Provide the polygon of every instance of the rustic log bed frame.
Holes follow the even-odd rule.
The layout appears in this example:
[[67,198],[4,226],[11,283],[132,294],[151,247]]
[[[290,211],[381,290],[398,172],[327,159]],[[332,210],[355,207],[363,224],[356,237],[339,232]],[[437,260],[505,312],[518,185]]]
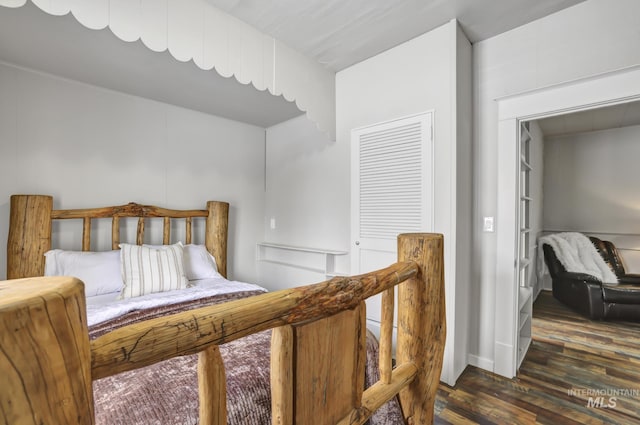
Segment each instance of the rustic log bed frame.
[[[112,218],[112,248],[117,249],[120,237],[119,218],[138,217],[137,243],[144,241],[144,221],[155,216],[164,219],[164,244],[169,243],[170,219],[185,219],[187,244],[191,236],[191,217],[206,218],[205,245],[217,261],[220,272],[226,276],[226,263],[228,203],[209,201],[205,210],[173,210],[135,204],[94,209],[54,210],[52,197],[40,195],[13,195],[11,203],[7,266],[10,281],[0,282],[0,419],[7,424],[94,424],[92,380],[139,368],[176,356],[199,353],[198,374],[201,424],[227,424],[225,374],[218,345],[273,327],[271,351],[272,420],[274,424],[362,424],[384,403],[398,394],[403,414],[408,424],[432,424],[434,404],[441,371],[445,339],[445,318],[442,235],[430,234],[405,234],[398,236],[398,263],[381,270],[355,277],[339,277],[317,284],[278,291],[129,325],[89,341],[87,327],[84,287],[78,279],[67,277],[43,277],[44,253],[51,248],[51,222],[55,219],[83,219],[83,250],[89,250],[92,219]],[[364,391],[365,345],[365,298],[383,292],[380,346],[380,381]],[[392,343],[394,288],[398,285],[397,347],[396,364],[392,369]]]

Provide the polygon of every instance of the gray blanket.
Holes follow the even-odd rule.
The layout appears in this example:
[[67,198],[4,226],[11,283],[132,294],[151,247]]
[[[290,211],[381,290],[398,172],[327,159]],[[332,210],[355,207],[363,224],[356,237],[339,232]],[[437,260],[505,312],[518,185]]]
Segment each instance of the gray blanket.
[[[94,382],[96,424],[113,425],[151,424],[166,425],[198,424],[198,404],[197,355],[189,355],[168,360],[147,367],[101,379]],[[266,331],[220,346],[220,350],[225,366],[227,382],[227,397],[228,423],[235,425],[267,425],[271,423],[270,410],[270,381],[269,374],[270,352],[270,331]],[[93,326],[89,330],[92,339],[119,327],[141,320],[257,294],[252,291],[214,296],[204,299],[132,312],[124,316]],[[378,411],[371,421],[372,425],[404,424],[398,403],[394,399]],[[366,384],[370,385],[378,379],[377,361],[378,355],[377,341],[370,335],[367,342],[367,369]]]

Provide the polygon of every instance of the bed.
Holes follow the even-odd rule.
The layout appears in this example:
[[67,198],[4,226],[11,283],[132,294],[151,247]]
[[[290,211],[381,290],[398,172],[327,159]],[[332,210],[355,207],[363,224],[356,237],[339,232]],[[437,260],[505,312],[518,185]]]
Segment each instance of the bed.
[[[94,220],[111,220],[111,249],[132,250],[133,254],[173,255],[172,221],[181,220],[185,228],[185,246],[191,245],[192,220],[205,220],[204,246],[222,277],[226,276],[229,204],[210,200],[202,210],[174,210],[132,203],[122,206],[69,210],[53,210],[53,198],[45,195],[14,195],[11,199],[10,223],[7,250],[7,281],[0,283],[0,375],[5,377],[0,388],[0,406],[5,424],[92,424],[97,422],[118,423],[110,411],[129,404],[113,402],[127,397],[129,383],[149,381],[152,390],[161,380],[175,384],[171,391],[157,390],[166,399],[145,398],[127,412],[128,422],[210,424],[261,423],[250,415],[261,410],[275,424],[363,424],[382,407],[392,414],[393,406],[387,403],[397,398],[400,418],[410,424],[431,424],[443,357],[445,333],[442,235],[408,234],[398,236],[399,262],[384,269],[359,276],[335,278],[325,282],[270,293],[248,286],[229,293],[188,299],[143,310],[135,309],[95,323],[86,293],[91,288],[76,278],[45,275],[45,253],[51,252],[52,220],[82,219],[82,251],[90,253]],[[382,292],[382,320],[379,349],[368,352],[365,299]],[[163,246],[145,246],[145,225],[155,218],[162,221]],[[120,242],[120,220],[138,218],[135,245]],[[248,380],[253,387],[266,380],[267,398],[237,401],[237,393],[245,394]],[[398,289],[397,350],[392,360],[392,338],[395,285]],[[366,369],[377,371],[380,380],[365,384]],[[239,370],[245,381],[237,387],[228,377]],[[188,413],[169,406],[178,396]],[[197,371],[187,378],[182,366]],[[371,359],[378,361],[378,367],[372,367]],[[130,419],[139,412],[142,419]]]

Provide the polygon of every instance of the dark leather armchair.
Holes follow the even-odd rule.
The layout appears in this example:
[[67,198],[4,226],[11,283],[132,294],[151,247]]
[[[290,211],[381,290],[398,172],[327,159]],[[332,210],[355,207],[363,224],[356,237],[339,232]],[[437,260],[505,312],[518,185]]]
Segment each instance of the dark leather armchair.
[[608,264],[618,278],[619,283],[624,284],[631,284],[640,285],[640,274],[631,274],[626,272],[624,264],[619,254],[617,249],[613,243],[609,241],[604,241],[596,237],[589,237],[589,238],[607,264]]
[[553,296],[559,301],[581,314],[593,319],[640,321],[640,286],[624,284],[614,284],[604,283],[594,276],[582,273],[568,272],[560,262],[551,246],[543,244],[544,257],[552,279]]

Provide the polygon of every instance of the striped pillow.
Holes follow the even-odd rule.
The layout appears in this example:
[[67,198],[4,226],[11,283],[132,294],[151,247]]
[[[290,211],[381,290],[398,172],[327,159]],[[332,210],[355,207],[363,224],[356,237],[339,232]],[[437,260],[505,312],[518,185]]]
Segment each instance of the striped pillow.
[[184,251],[181,243],[156,248],[120,243],[122,275],[124,286],[119,299],[131,298],[153,293],[168,291],[187,288],[188,284],[183,265]]

